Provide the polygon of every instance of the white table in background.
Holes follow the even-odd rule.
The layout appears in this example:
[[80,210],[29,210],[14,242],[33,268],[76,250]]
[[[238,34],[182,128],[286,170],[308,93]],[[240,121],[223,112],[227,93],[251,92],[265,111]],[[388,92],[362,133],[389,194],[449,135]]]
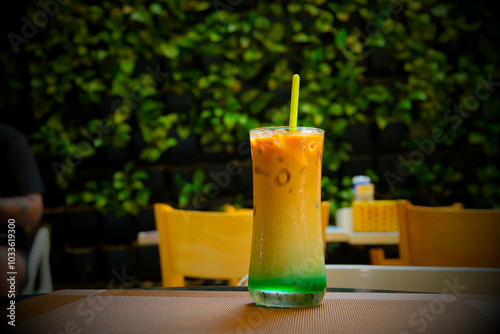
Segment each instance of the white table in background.
[[399,231],[387,232],[356,232],[352,230],[352,208],[342,208],[337,211],[337,226],[329,225],[326,230],[326,242],[343,242],[355,245],[395,245],[399,244]]

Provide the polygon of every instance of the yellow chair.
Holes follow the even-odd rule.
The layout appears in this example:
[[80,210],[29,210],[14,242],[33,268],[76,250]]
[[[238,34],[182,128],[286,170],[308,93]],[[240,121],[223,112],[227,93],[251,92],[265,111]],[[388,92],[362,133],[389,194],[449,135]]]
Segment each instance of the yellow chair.
[[485,267],[500,268],[499,242],[500,238],[500,210],[464,209],[456,206],[435,208],[428,207],[414,206],[409,201],[401,200],[398,204],[398,218],[400,231],[399,252],[400,259],[391,259],[385,258],[384,250],[379,248],[370,249],[371,264],[378,265],[465,267]]
[[162,279],[163,287],[185,286],[185,276],[192,277],[220,279],[225,279],[229,281],[229,285],[237,285],[238,280],[247,274],[249,268],[252,233],[252,226],[253,216],[252,211],[233,212],[229,213],[223,212],[208,212],[181,210],[177,210],[166,204],[154,204],[156,224],[159,236],[159,245]]
[[[234,207],[227,207],[224,212],[205,212],[199,211],[177,210],[166,204],[156,203],[154,207],[156,224],[159,238],[159,245],[162,279],[163,287],[185,286],[185,276],[202,278],[223,279],[228,280],[229,285],[236,286],[240,278],[248,274],[250,259],[252,232],[253,209],[234,209]],[[329,202],[323,202],[321,207],[324,245],[326,250],[326,229],[329,217]]]

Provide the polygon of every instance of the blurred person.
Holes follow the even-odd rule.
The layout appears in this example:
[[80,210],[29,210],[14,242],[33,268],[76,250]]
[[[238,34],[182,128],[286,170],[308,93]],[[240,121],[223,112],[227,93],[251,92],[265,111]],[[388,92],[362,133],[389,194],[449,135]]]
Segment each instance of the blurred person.
[[[16,294],[21,290],[26,280],[27,240],[24,226],[35,225],[40,221],[43,209],[42,193],[44,188],[40,174],[26,138],[14,128],[4,124],[0,124],[0,296],[8,296],[11,283],[7,280],[12,276],[7,272],[16,272],[15,277]],[[8,266],[8,238],[9,222],[15,219],[15,269],[11,270]]]

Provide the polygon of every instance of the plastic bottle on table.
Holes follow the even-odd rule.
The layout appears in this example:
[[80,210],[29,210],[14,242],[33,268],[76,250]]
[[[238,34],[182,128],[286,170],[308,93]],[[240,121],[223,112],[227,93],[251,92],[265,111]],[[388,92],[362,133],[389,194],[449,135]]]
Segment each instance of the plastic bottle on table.
[[374,185],[371,181],[370,177],[365,175],[358,175],[353,177],[352,182],[353,180],[353,192],[355,201],[370,201],[374,200]]

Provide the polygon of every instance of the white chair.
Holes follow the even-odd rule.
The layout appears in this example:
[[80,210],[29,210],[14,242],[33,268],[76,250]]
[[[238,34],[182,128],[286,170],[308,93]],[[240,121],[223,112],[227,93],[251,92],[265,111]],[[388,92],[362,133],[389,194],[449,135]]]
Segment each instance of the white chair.
[[326,265],[327,287],[338,288],[389,290],[412,292],[443,293],[458,294],[456,293],[486,295],[500,295],[500,269],[492,268],[466,267],[433,267],[411,266],[385,266],[363,265]]
[[[50,265],[50,233],[48,229],[42,226],[38,229],[32,244],[28,259],[27,268],[28,281],[21,293],[22,294],[45,293],[53,291],[53,288]],[[35,288],[36,278],[39,273],[39,286],[37,291],[35,293]]]

